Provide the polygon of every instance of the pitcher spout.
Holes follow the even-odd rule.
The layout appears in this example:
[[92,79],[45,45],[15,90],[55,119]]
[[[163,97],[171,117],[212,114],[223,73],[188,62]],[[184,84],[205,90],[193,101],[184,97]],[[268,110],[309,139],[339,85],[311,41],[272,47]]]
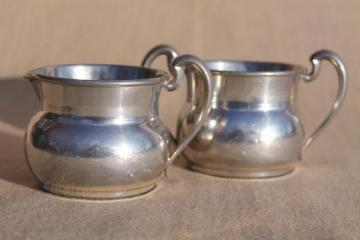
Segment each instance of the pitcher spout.
[[39,100],[41,100],[40,86],[40,82],[37,78],[33,76],[32,72],[29,72],[24,75],[24,78],[28,79],[32,85],[33,88],[38,99]]

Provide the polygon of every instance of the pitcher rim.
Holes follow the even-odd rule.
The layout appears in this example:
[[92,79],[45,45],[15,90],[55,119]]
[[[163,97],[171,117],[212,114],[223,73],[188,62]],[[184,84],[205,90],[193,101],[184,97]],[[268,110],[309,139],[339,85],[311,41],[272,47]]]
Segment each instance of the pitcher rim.
[[[145,67],[128,65],[114,64],[83,63],[73,63],[69,64],[60,64],[48,65],[36,68],[25,73],[24,77],[30,80],[38,80],[45,81],[58,84],[81,85],[88,86],[133,86],[154,85],[161,84],[164,78],[169,78],[169,74],[164,71],[157,69]],[[126,79],[89,79],[71,78],[56,76],[51,76],[40,72],[41,70],[52,69],[60,67],[82,67],[80,66],[97,67],[106,67],[127,68],[131,69],[144,70],[152,72],[155,76],[142,78]]]
[[[278,76],[295,75],[307,72],[306,71],[306,68],[302,66],[297,64],[285,63],[281,62],[261,61],[236,60],[215,60],[211,59],[205,61],[208,68],[214,74],[221,74],[241,76]],[[274,67],[278,67],[280,69],[268,70],[230,70],[225,65],[230,65],[250,65],[254,66],[265,65]],[[215,67],[211,65],[221,65]]]

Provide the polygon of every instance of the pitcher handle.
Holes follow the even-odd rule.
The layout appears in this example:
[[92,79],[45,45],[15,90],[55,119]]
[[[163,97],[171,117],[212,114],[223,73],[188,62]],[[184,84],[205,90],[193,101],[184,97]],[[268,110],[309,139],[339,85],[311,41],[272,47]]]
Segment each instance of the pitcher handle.
[[320,72],[321,62],[322,60],[326,60],[330,62],[335,68],[337,72],[338,78],[338,88],[337,95],[332,107],[324,120],[320,124],[305,140],[303,146],[303,150],[307,149],[319,135],[329,123],[333,120],[335,116],[339,111],[343,104],[346,96],[348,84],[347,70],[343,61],[337,54],[331,51],[327,50],[321,50],[316,52],[311,55],[310,60],[312,64],[312,68],[310,72],[301,76],[305,82],[311,82],[316,79]]
[[[165,55],[167,58],[167,62],[169,70],[174,79],[170,81],[165,82],[164,86],[168,91],[172,91],[177,89],[184,74],[185,68],[197,71],[201,76],[202,80],[204,81],[205,91],[204,97],[205,103],[200,113],[196,123],[191,131],[181,142],[177,144],[177,147],[173,153],[168,157],[167,164],[165,171],[180,154],[196,135],[200,130],[210,110],[211,105],[212,83],[213,82],[211,73],[208,69],[203,61],[196,57],[191,55],[184,55],[180,56],[174,48],[168,45],[163,45],[156,46],[149,51],[144,58],[142,62],[142,66],[146,67],[150,67],[151,65],[158,56]],[[169,130],[171,138],[176,142],[176,138],[172,136]]]
[[166,168],[170,166],[173,162],[193,139],[201,129],[211,109],[212,90],[212,86],[213,78],[211,73],[204,62],[198,58],[194,56],[190,55],[182,55],[177,57],[171,62],[170,67],[176,72],[175,77],[176,78],[175,83],[169,82],[169,86],[166,86],[166,89],[170,90],[174,90],[173,85],[178,86],[177,82],[179,81],[179,77],[183,77],[185,68],[190,70],[194,70],[198,72],[201,78],[204,83],[205,88],[204,95],[204,105],[199,113],[199,116],[192,130],[178,145],[174,152],[170,155],[168,159]]

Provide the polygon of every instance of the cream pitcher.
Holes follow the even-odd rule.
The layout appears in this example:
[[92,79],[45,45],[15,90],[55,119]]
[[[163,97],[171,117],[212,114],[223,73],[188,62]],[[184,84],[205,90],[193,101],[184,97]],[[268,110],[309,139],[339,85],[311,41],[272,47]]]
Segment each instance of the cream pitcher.
[[[31,81],[41,102],[41,109],[31,120],[27,128],[26,141],[26,154],[28,163],[33,174],[39,181],[42,188],[49,192],[68,197],[95,199],[109,199],[136,196],[150,191],[155,188],[161,174],[174,160],[199,131],[210,109],[212,75],[200,59],[189,55],[184,55],[173,59],[169,65],[175,77],[172,81],[165,72],[148,68],[118,65],[88,64],[59,65],[42,67],[29,72],[24,76]],[[185,66],[200,73],[206,93],[203,100],[204,104],[199,112],[198,118],[193,120],[193,130],[189,132],[188,136],[181,139],[175,151],[170,154],[169,145],[169,133],[159,117],[158,108],[158,101],[160,90],[164,88],[169,91],[176,90]]]
[[[293,171],[303,152],[330,122],[341,108],[345,98],[348,83],[345,65],[338,55],[331,51],[323,50],[314,53],[309,59],[313,67],[310,71],[301,66],[284,63],[236,61],[225,61],[221,60],[205,61],[213,76],[214,84],[210,112],[201,130],[186,148],[184,154],[189,161],[191,169],[207,174],[226,177],[258,178],[280,176]],[[303,126],[298,110],[297,104],[298,100],[297,95],[299,82],[311,82],[317,78],[322,60],[328,60],[335,68],[338,74],[339,86],[336,99],[329,113],[316,130],[306,138]],[[199,109],[207,103],[202,99],[207,90],[198,73],[187,71],[188,85],[188,94],[186,103],[183,108],[178,121],[177,137],[182,140],[191,130],[191,120],[199,115]],[[143,66],[149,67],[156,57],[163,54],[167,55],[170,60],[178,55],[174,48],[163,44],[152,49],[145,57],[143,61]]]

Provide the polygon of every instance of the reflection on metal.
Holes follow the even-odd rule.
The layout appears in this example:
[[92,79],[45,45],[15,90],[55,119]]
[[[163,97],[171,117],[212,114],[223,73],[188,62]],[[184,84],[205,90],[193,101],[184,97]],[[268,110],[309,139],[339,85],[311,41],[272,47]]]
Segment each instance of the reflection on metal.
[[[347,87],[347,76],[344,62],[334,53],[326,50],[314,53],[310,59],[313,66],[312,70],[308,71],[303,67],[296,65],[260,62],[224,61],[208,61],[207,65],[214,76],[214,90],[211,111],[202,129],[185,150],[184,154],[190,162],[192,169],[208,174],[227,177],[246,177],[255,178],[279,176],[291,172],[295,167],[303,152],[329,123],[340,109],[345,98]],[[303,80],[310,82],[318,76],[321,60],[328,60],[334,65],[338,73],[339,85],[337,97],[328,115],[315,131],[306,139],[299,114],[297,103],[297,90],[299,82]],[[178,136],[179,140],[192,128],[189,119],[196,117],[198,108],[203,104],[199,97],[205,91],[196,73],[188,72],[189,95],[178,120]]]
[[[105,199],[129,197],[145,193],[155,188],[161,174],[168,166],[181,152],[199,130],[209,110],[209,104],[204,106],[202,112],[203,116],[196,124],[194,130],[171,155],[169,148],[169,135],[158,114],[158,99],[161,87],[174,90],[173,83],[164,72],[147,68],[113,65],[61,65],[45,67],[29,72],[26,76],[31,81],[41,101],[42,109],[31,120],[28,126],[26,137],[26,153],[30,168],[45,190],[57,194],[69,197],[97,199]],[[183,66],[191,65],[198,70],[203,77],[204,84],[209,86],[211,75],[197,58],[190,56],[181,56],[173,60],[171,65],[174,71],[182,72]],[[204,100],[210,102],[210,95]]]

